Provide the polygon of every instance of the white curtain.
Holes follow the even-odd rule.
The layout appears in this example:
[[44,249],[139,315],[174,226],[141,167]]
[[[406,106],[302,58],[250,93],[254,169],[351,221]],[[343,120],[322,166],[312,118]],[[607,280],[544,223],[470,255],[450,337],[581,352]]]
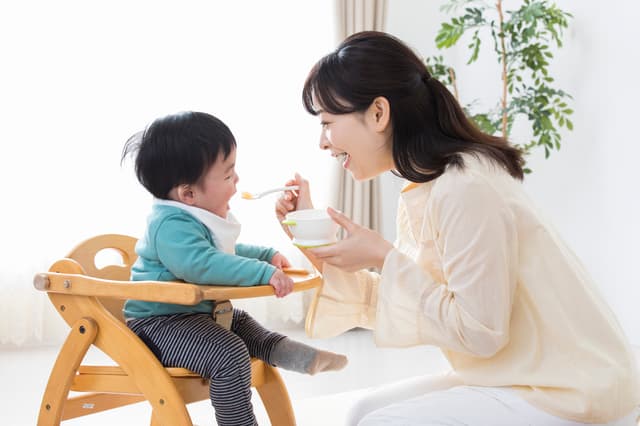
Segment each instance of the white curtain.
[[[381,231],[381,210],[380,177],[364,182],[356,182],[340,164],[336,163],[332,167],[332,187],[336,190],[330,203],[343,212],[355,222],[361,225],[377,231]],[[336,29],[335,36],[338,43],[348,36],[356,32],[368,30],[384,31],[387,5],[387,0],[335,0],[334,5],[335,9]]]
[[[78,242],[100,233],[120,233],[141,236],[152,199],[135,179],[130,160],[120,167],[120,151],[127,138],[158,116],[182,110],[198,110],[215,114],[229,125],[238,143],[239,191],[258,191],[280,185],[299,172],[312,181],[321,206],[332,161],[318,150],[319,124],[302,107],[301,92],[306,74],[318,58],[333,48],[332,3],[317,2],[312,7],[296,0],[265,2],[257,0],[221,1],[186,0],[179,3],[153,0],[100,2],[28,0],[3,4],[0,39],[13,41],[0,44],[3,65],[0,70],[0,138],[4,150],[0,158],[0,179],[5,185],[0,226],[0,347],[58,343],[68,331],[44,294],[33,289],[32,277],[69,252]],[[300,266],[299,254],[275,222],[274,196],[257,201],[244,201],[238,196],[230,204],[243,226],[240,241],[276,247]],[[263,297],[250,312],[262,321],[302,322],[305,312],[301,293],[279,300]]]

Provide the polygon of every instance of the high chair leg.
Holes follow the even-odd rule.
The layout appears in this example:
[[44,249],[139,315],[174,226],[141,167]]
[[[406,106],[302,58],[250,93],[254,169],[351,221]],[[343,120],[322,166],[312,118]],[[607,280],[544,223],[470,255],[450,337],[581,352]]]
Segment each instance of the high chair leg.
[[75,375],[88,349],[95,340],[98,329],[94,321],[89,318],[80,318],[73,326],[60,351],[52,370],[42,401],[38,418],[38,426],[60,425],[65,402]]
[[[163,419],[162,415],[158,414],[156,410],[153,410],[152,413],[150,422],[150,426],[171,426],[175,424],[177,425],[178,423],[173,423],[173,420],[169,419]],[[179,423],[181,425],[192,426],[193,424],[190,419],[185,423]],[[184,420],[179,420],[182,421],[186,421]]]
[[262,383],[255,385],[258,392],[269,417],[271,424],[281,426],[296,426],[295,417],[288,392],[280,374],[276,368],[271,366],[266,363],[262,363],[263,367]]
[[154,412],[152,411],[150,426],[162,426],[162,425],[159,420],[158,415]]

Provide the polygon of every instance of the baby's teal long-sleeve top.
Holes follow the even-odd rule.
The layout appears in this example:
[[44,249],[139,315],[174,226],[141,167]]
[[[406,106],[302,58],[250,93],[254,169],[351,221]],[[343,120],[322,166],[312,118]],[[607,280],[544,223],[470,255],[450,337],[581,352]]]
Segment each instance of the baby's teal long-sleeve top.
[[[277,251],[271,248],[242,244],[235,244],[236,254],[229,254],[217,248],[211,232],[201,221],[182,209],[166,205],[154,205],[148,220],[146,232],[136,245],[135,250],[139,257],[132,267],[131,281],[151,280],[156,281],[183,281],[196,284],[209,285],[251,286],[268,283],[276,268],[269,263]],[[212,313],[213,301],[203,301],[193,306],[133,300],[126,300],[124,307],[124,318],[141,318],[150,316],[180,313]]]

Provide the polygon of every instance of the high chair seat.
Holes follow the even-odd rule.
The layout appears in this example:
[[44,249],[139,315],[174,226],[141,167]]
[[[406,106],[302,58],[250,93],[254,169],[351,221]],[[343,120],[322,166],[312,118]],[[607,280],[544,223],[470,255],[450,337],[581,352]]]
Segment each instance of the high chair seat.
[[[150,425],[180,426],[193,424],[185,404],[209,399],[209,381],[184,368],[165,368],[142,341],[125,325],[122,313],[122,305],[126,299],[131,299],[192,305],[204,300],[226,301],[232,299],[271,296],[274,292],[272,286],[235,287],[211,285],[205,286],[179,282],[129,281],[131,267],[137,257],[134,250],[136,239],[125,235],[107,234],[90,238],[76,247],[64,258],[54,263],[48,272],[37,274],[34,279],[36,289],[46,292],[57,311],[72,329],[60,350],[43,396],[37,425],[58,425],[62,421],[147,400],[152,408]],[[295,417],[286,387],[277,369],[254,357],[251,361],[252,386],[256,388],[272,424],[278,426],[295,425]],[[294,281],[294,291],[301,291],[317,287],[322,283],[319,273],[292,269],[288,273]],[[86,353],[93,346],[97,347],[114,361],[116,365],[81,365]],[[123,262],[102,267],[96,266],[96,256],[106,250],[114,251]],[[79,392],[77,396],[69,397],[69,391]]]

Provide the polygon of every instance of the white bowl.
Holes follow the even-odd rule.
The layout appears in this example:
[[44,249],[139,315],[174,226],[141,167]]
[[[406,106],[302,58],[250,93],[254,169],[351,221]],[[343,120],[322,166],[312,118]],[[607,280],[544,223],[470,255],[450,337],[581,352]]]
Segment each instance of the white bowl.
[[331,218],[326,211],[318,209],[307,209],[290,212],[286,215],[285,220],[281,222],[288,226],[294,237],[293,244],[303,248],[309,248],[332,244],[337,242],[337,233],[339,226]]

